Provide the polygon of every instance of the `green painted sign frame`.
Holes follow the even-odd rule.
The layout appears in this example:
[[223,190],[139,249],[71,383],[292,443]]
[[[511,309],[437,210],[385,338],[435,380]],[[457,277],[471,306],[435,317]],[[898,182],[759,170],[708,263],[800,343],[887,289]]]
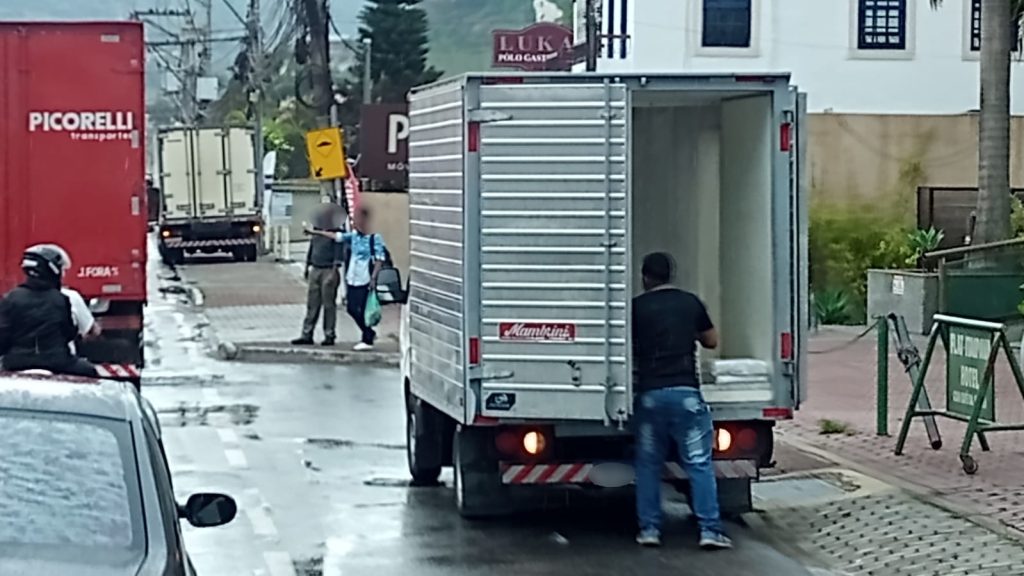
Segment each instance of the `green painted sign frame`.
[[[902,455],[913,419],[940,416],[965,422],[967,427],[959,455],[964,472],[971,475],[977,472],[979,463],[969,454],[975,435],[983,451],[989,451],[987,432],[1024,430],[1024,423],[997,423],[994,379],[995,367],[998,357],[1002,352],[1008,363],[1021,398],[1024,402],[1024,376],[1006,335],[1004,324],[968,318],[936,314],[933,318],[933,323],[921,368],[914,381],[913,389],[897,441],[895,455]],[[946,406],[944,410],[931,409],[925,384],[936,346],[941,341],[946,353],[945,378]],[[932,445],[935,450],[941,447],[940,443]]]

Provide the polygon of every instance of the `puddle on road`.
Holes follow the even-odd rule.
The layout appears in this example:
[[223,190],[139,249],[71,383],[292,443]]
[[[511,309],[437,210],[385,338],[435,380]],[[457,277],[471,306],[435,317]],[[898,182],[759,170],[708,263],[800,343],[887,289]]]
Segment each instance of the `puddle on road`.
[[252,404],[207,405],[207,406],[182,404],[175,408],[165,408],[158,411],[163,425],[184,427],[191,426],[244,426],[252,424],[257,419],[260,407]]
[[354,448],[360,447],[369,448],[376,448],[390,450],[405,450],[405,444],[373,443],[364,443],[356,442],[351,440],[334,438],[307,438],[301,441],[311,446],[324,449],[331,449]]
[[753,498],[758,507],[770,508],[791,506],[796,507],[840,498],[850,492],[857,490],[858,486],[849,479],[840,474],[826,473],[817,473],[804,476],[765,481],[754,484],[753,489]]
[[369,487],[400,488],[437,488],[446,486],[443,482],[438,482],[434,484],[426,485],[416,483],[410,479],[406,478],[378,478],[366,479],[363,484]]

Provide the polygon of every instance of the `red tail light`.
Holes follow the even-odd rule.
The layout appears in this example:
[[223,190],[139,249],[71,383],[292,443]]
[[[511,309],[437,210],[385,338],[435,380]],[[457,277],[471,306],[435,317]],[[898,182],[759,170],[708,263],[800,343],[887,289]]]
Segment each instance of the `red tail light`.
[[480,140],[480,122],[469,122],[467,129],[467,152],[479,152]]
[[791,332],[785,332],[780,335],[780,356],[782,360],[793,360],[793,336]]
[[789,152],[791,147],[792,123],[786,122],[780,125],[780,150],[784,152]]
[[787,420],[793,418],[793,412],[791,408],[775,407],[770,408],[764,408],[762,412],[764,418],[774,420]]
[[478,337],[471,337],[468,342],[468,361],[470,365],[478,365],[480,362],[480,341]]

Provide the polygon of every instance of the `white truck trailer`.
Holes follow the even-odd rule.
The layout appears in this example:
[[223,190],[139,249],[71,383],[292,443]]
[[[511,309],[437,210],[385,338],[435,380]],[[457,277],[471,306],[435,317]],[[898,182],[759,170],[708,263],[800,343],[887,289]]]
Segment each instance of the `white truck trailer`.
[[177,127],[162,129],[158,132],[159,187],[162,193],[162,207],[160,219],[160,252],[165,261],[176,264],[182,262],[187,252],[228,252],[238,261],[256,261],[263,222],[258,198],[262,195],[262,186],[257,186],[254,131],[246,127]]
[[[457,507],[467,517],[508,512],[515,492],[524,488],[624,485],[632,481],[632,396],[630,300],[641,291],[640,260],[649,251],[669,251],[678,262],[677,284],[702,296],[722,337],[719,350],[700,352],[702,390],[713,411],[715,424],[715,464],[723,507],[734,512],[750,508],[750,485],[772,461],[774,423],[792,417],[804,394],[808,299],[803,100],[787,74],[739,75],[728,74],[648,75],[538,73],[517,75],[471,74],[416,89],[410,95],[410,212],[411,266],[401,325],[402,365],[407,411],[409,468],[416,482],[435,482],[443,466],[453,466]],[[687,477],[677,462],[667,465],[666,478],[685,490]]]

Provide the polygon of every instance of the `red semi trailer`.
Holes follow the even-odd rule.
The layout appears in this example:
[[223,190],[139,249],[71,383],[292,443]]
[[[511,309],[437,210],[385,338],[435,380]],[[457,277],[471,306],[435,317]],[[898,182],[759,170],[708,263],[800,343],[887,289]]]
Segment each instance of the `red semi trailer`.
[[103,375],[139,381],[143,364],[143,311],[146,300],[147,222],[145,170],[144,42],[141,22],[0,22],[0,293],[5,293],[21,280],[21,253],[29,244],[57,242],[70,253],[73,265],[64,282],[86,298],[103,329],[103,337],[79,347],[80,353],[101,367]]

